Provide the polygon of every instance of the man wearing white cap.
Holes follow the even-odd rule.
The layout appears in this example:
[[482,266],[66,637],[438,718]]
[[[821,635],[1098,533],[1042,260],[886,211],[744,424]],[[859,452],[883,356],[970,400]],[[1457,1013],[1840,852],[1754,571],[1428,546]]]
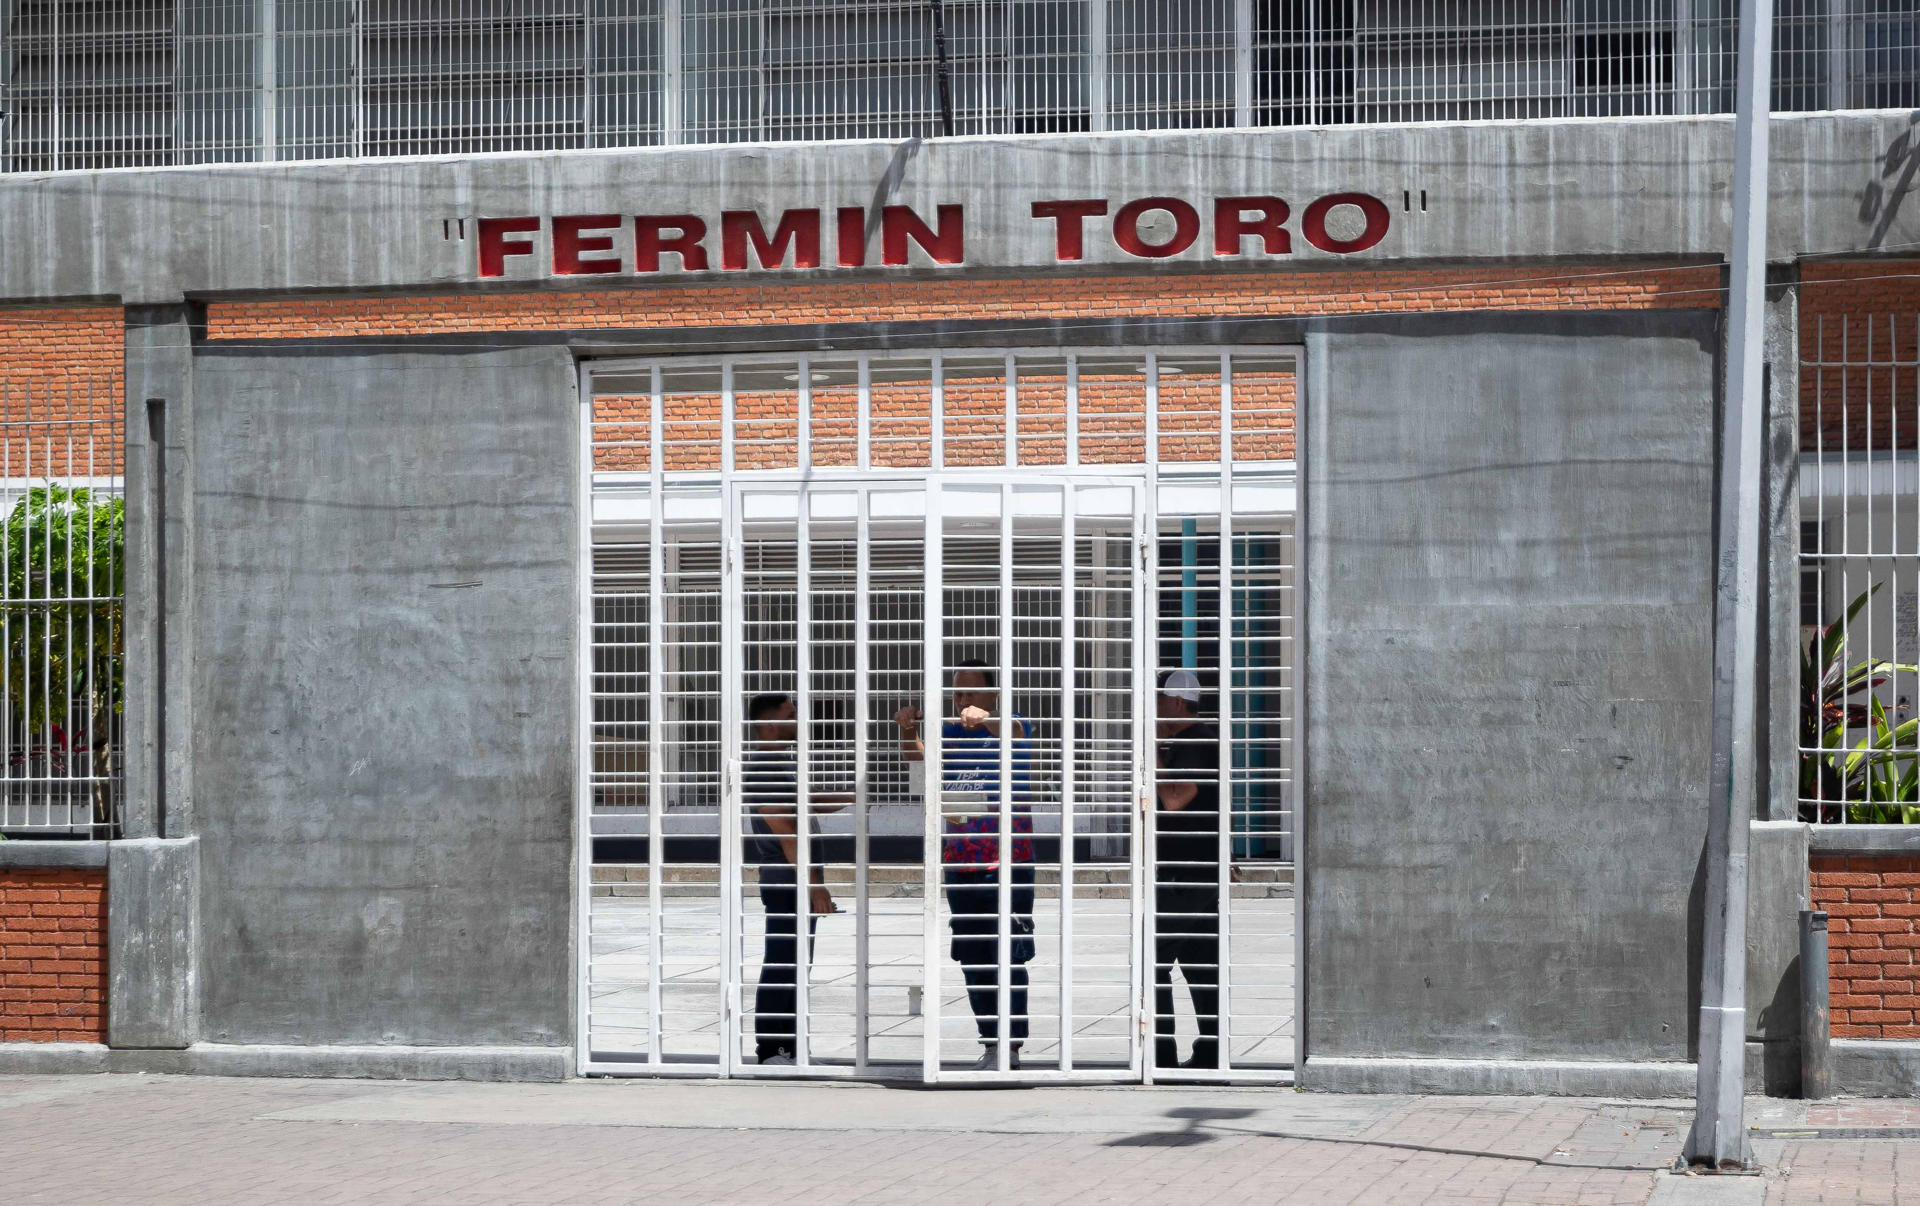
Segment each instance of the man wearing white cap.
[[[1220,741],[1217,726],[1197,719],[1202,693],[1198,677],[1191,670],[1177,669],[1166,675],[1158,697],[1158,752],[1155,881],[1155,1004],[1156,1064],[1162,1067],[1219,1068],[1218,1034],[1219,926]],[[1189,988],[1199,1032],[1190,1060],[1179,1063],[1171,972],[1176,964]]]

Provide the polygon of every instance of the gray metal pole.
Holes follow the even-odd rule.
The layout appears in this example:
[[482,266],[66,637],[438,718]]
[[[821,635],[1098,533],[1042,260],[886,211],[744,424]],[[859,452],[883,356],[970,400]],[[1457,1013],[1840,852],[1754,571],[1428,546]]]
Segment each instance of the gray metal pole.
[[1696,1114],[1684,1151],[1688,1163],[1716,1168],[1742,1168],[1751,1162],[1743,1118],[1748,830],[1753,817],[1761,474],[1766,411],[1763,373],[1771,30],[1772,0],[1742,0],[1740,29],[1725,380],[1712,709],[1712,758],[1707,841],[1703,979],[1699,1020]]
[[1697,85],[1695,68],[1696,34],[1693,0],[1673,0],[1673,99],[1672,112],[1676,114],[1692,114],[1700,108],[1696,94]]
[[257,0],[259,62],[259,161],[272,163],[278,159],[277,146],[278,126],[277,105],[278,99],[277,12],[279,0]]
[[1799,913],[1801,1016],[1801,1096],[1806,1099],[1821,1099],[1830,1095],[1830,1045],[1828,915],[1825,911],[1803,910]]
[[1826,107],[1831,110],[1843,110],[1851,107],[1851,54],[1852,32],[1848,0],[1829,0],[1827,26],[1828,47],[1827,62],[1828,85]]

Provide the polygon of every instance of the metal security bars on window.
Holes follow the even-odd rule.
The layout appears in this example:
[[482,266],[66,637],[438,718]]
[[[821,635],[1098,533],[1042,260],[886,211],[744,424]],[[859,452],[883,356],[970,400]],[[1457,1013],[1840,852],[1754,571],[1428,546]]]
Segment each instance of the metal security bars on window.
[[[930,5],[920,0],[481,0],[455,5],[376,0],[19,0],[0,21],[0,167],[10,171],[780,140],[929,137],[941,132]],[[955,134],[999,134],[1729,112],[1731,106],[1736,0],[943,0]],[[1781,0],[1776,18],[1775,111],[1920,107],[1920,17],[1906,0]]]
[[60,377],[0,379],[0,482],[5,511],[0,523],[0,731],[5,733],[7,763],[0,785],[0,836],[103,838],[117,835],[121,823],[124,563],[120,397],[112,382]]

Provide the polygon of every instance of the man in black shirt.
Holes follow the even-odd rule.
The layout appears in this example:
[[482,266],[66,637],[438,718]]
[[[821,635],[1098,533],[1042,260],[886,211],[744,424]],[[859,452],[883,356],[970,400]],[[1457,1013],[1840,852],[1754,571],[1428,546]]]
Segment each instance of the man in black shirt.
[[[1196,719],[1202,695],[1197,677],[1188,669],[1169,672],[1158,696],[1158,771],[1156,777],[1155,1011],[1156,1063],[1161,1067],[1219,1068],[1219,997],[1220,735],[1216,726]],[[1180,1064],[1174,1029],[1173,968],[1177,963],[1189,988],[1199,1032],[1190,1060]]]
[[[765,910],[766,928],[761,973],[754,1000],[756,1059],[764,1065],[791,1065],[795,1062],[798,893],[797,858],[798,789],[795,744],[798,733],[797,708],[791,695],[771,693],[754,696],[748,707],[753,736],[742,762],[742,794],[750,835],[745,844],[743,863],[758,866],[759,894]],[[812,849],[808,921],[810,962],[818,916],[838,911],[826,887],[817,844]],[[811,805],[846,803],[845,797],[809,796]]]

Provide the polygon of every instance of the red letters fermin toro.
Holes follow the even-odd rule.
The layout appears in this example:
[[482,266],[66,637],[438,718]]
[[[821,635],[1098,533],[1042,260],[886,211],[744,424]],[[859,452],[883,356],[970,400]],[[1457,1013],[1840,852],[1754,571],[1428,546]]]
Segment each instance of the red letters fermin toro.
[[[477,221],[478,276],[485,278],[507,276],[510,259],[537,256],[544,240],[553,275],[814,269],[830,262],[837,267],[956,267],[966,264],[966,215],[960,204],[942,204],[930,219],[909,205],[787,209],[769,221],[756,209],[724,210],[713,221],[697,214],[515,216]],[[1214,258],[1287,256],[1293,253],[1294,209],[1277,195],[1218,196],[1203,205],[1169,195],[1137,198],[1116,205],[1101,198],[1033,202],[1029,210],[1039,239],[1051,230],[1055,263],[1085,261],[1090,239],[1103,239],[1127,258],[1166,260],[1191,251],[1209,227]],[[1307,244],[1328,254],[1352,255],[1378,245],[1389,232],[1392,214],[1384,202],[1366,193],[1345,192],[1320,196],[1299,212],[1297,231]],[[1329,229],[1330,216],[1350,210],[1337,233]]]

